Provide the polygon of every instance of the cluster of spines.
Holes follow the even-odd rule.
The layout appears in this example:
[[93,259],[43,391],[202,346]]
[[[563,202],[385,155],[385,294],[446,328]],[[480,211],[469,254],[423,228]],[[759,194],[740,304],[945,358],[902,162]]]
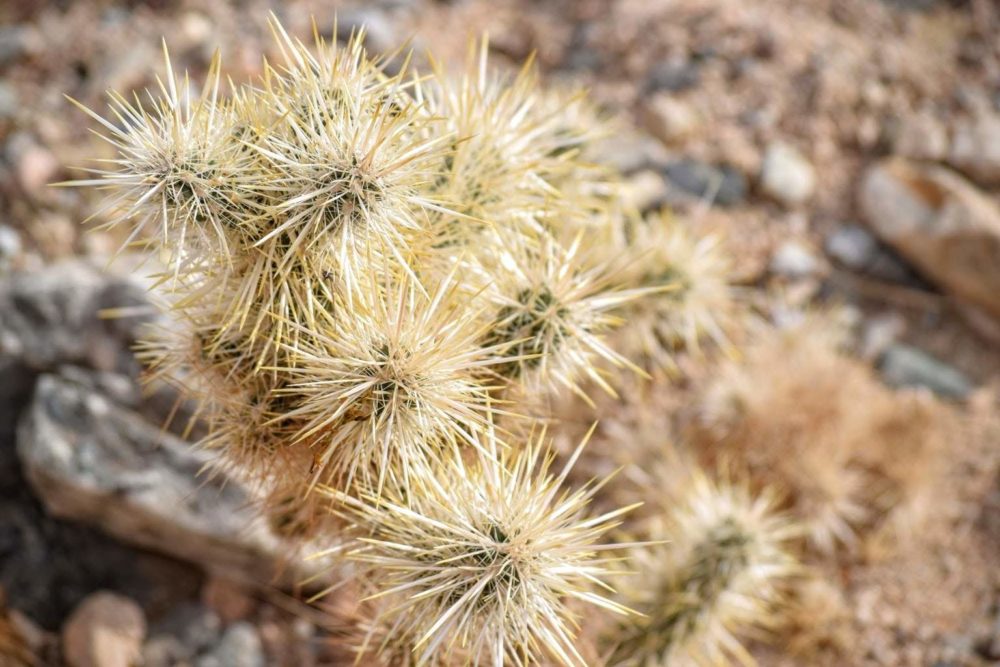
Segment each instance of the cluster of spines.
[[625,509],[587,518],[585,510],[601,483],[570,492],[562,490],[579,448],[559,475],[550,474],[551,455],[523,418],[501,427],[497,418],[535,413],[537,401],[567,390],[587,400],[590,386],[614,393],[609,366],[640,370],[617,351],[607,334],[626,319],[641,336],[636,352],[645,366],[667,366],[679,348],[695,349],[705,336],[723,344],[730,296],[720,258],[710,240],[692,241],[679,224],[659,218],[643,221],[624,216],[610,174],[584,159],[597,125],[582,96],[545,94],[530,63],[512,78],[499,77],[486,66],[486,41],[472,47],[466,72],[456,77],[435,63],[430,76],[388,74],[363,51],[363,35],[311,49],[272,24],[284,64],[267,64],[256,84],[223,83],[217,57],[199,97],[171,70],[148,101],[111,95],[112,122],[93,114],[119,155],[83,184],[100,184],[116,192],[99,214],[134,228],[129,240],[155,247],[167,261],[157,288],[173,318],[151,333],[141,349],[152,376],[177,385],[209,426],[205,446],[220,450],[222,462],[259,489],[272,525],[286,536],[323,541],[329,520],[355,543],[338,539],[337,553],[364,569],[370,617],[357,650],[392,664],[530,664],[544,656],[564,664],[583,664],[572,605],[580,602],[624,614],[627,608],[592,589],[616,570],[602,542]]
[[592,590],[592,584],[615,572],[619,559],[601,554],[625,546],[600,544],[601,538],[631,507],[620,508],[595,517],[586,516],[586,508],[599,485],[593,484],[568,492],[563,484],[584,443],[556,475],[549,471],[554,458],[544,447],[544,433],[529,437],[522,452],[505,451],[491,430],[483,441],[483,450],[467,464],[458,463],[450,478],[420,477],[408,488],[386,488],[381,496],[357,499],[335,495],[347,519],[369,529],[360,546],[348,554],[353,560],[382,574],[383,588],[370,597],[386,608],[361,644],[382,654],[402,637],[409,638],[418,664],[425,664],[443,653],[473,664],[534,664],[542,655],[568,665],[587,664],[575,644],[576,618],[566,601],[593,604],[614,613],[627,614],[627,608]]
[[611,664],[652,666],[681,665],[708,667],[738,663],[747,665],[756,664],[741,640],[761,637],[776,627],[782,602],[792,580],[802,573],[791,547],[799,532],[798,525],[780,511],[777,497],[768,489],[753,495],[745,485],[713,481],[699,471],[694,473],[681,497],[664,513],[665,522],[655,525],[651,535],[663,539],[660,546],[638,550],[633,563],[635,582],[623,588],[625,601],[642,614],[619,628],[612,638]]

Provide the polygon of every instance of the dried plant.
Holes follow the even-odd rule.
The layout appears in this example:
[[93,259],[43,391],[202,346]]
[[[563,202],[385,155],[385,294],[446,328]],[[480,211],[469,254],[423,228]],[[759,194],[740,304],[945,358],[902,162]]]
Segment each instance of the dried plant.
[[[926,401],[895,394],[879,383],[869,368],[848,357],[844,348],[848,337],[834,313],[818,313],[785,330],[766,327],[757,332],[756,341],[745,350],[746,360],[725,365],[706,389],[701,404],[701,426],[695,437],[708,450],[721,450],[747,463],[756,476],[787,488],[793,512],[806,523],[814,547],[829,553],[838,545],[856,546],[858,534],[884,521],[889,512],[909,513],[911,519],[919,518],[919,490],[927,487],[934,465],[938,434],[931,424],[934,407]],[[906,457],[898,452],[905,446]]]

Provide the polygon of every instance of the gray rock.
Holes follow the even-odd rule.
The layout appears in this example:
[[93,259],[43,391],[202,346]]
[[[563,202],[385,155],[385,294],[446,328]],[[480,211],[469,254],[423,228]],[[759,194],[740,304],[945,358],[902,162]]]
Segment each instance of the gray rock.
[[909,11],[928,11],[939,5],[944,4],[942,0],[883,0],[884,3],[894,7]]
[[376,54],[391,51],[396,45],[396,32],[394,26],[387,16],[385,11],[370,7],[361,7],[342,11],[337,15],[337,40],[346,41],[350,36],[352,31],[356,33],[363,29],[365,30],[365,47]]
[[816,175],[810,162],[793,147],[781,142],[773,142],[766,150],[761,169],[760,182],[761,190],[767,195],[787,206],[802,204],[812,196],[816,185]]
[[[171,638],[179,642],[184,652],[177,658],[188,660],[201,653],[207,652],[219,641],[222,631],[222,621],[216,613],[202,605],[189,602],[175,607],[162,619],[150,628],[150,635],[155,639]],[[170,641],[164,641],[164,649],[175,650]]]
[[860,271],[870,265],[879,251],[879,242],[869,231],[859,225],[848,225],[837,229],[826,239],[825,250],[829,256],[847,268]]
[[772,257],[770,264],[770,270],[777,275],[792,279],[798,279],[813,276],[820,272],[822,268],[820,261],[810,248],[797,241],[790,240],[781,244]]
[[873,165],[863,177],[859,195],[859,206],[869,226],[883,240],[916,266],[923,274],[960,298],[1000,318],[1000,211],[994,203],[958,174],[944,167],[916,165],[897,158]]
[[961,372],[917,348],[897,343],[888,347],[882,355],[878,365],[886,383],[894,387],[925,387],[941,397],[960,400],[966,398],[973,388],[972,383]]
[[217,646],[208,654],[199,658],[195,663],[195,667],[264,667],[265,659],[262,643],[259,635],[253,625],[244,622],[234,624],[228,628]]
[[1000,115],[984,114],[974,119],[958,122],[953,131],[951,147],[947,160],[950,164],[974,179],[986,185],[1000,185]]
[[730,166],[713,166],[693,159],[684,158],[667,163],[664,172],[671,184],[684,193],[699,199],[711,201],[722,206],[733,206],[741,203],[745,199],[747,187],[746,180],[741,172]]
[[0,67],[4,66],[20,58],[24,53],[26,49],[25,28],[18,26],[5,26],[0,28]]
[[181,641],[173,637],[165,636],[157,636],[146,642],[142,649],[142,667],[175,667],[189,663],[191,654]]
[[847,225],[837,229],[827,237],[824,248],[828,256],[847,268],[883,281],[904,284],[923,284],[909,267],[894,254],[890,252],[864,227],[857,225]]
[[647,77],[647,88],[652,91],[663,90],[674,92],[678,92],[692,88],[698,85],[701,79],[699,66],[695,61],[684,59],[673,58],[657,62],[650,70]]
[[0,81],[0,121],[12,118],[16,115],[19,104],[19,99],[17,94],[13,87],[6,82]]
[[572,72],[589,71],[596,71],[604,65],[605,59],[598,46],[599,24],[595,21],[586,21],[575,24],[563,63],[563,68]]
[[260,581],[272,578],[279,544],[248,505],[251,499],[235,480],[201,474],[211,455],[167,434],[98,390],[102,378],[90,371],[68,369],[59,374],[46,374],[39,377],[33,399],[18,427],[17,449],[25,474],[51,514],[100,526],[103,530],[124,541],[213,568],[223,568]]
[[36,371],[50,370],[63,363],[82,365],[104,371],[133,372],[137,365],[128,349],[134,340],[139,327],[151,318],[151,308],[146,314],[114,319],[101,318],[101,310],[111,308],[140,307],[148,303],[141,288],[126,280],[109,277],[84,262],[72,261],[55,265],[41,272],[13,273],[0,283],[0,358],[11,358]]
[[22,245],[19,233],[13,228],[9,226],[0,224],[0,273],[6,271],[16,262],[22,251]]

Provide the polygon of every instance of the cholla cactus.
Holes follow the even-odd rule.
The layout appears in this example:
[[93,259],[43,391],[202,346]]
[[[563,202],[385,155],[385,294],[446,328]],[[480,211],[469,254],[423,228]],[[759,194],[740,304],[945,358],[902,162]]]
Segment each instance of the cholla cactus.
[[414,478],[406,489],[387,489],[381,496],[357,499],[341,498],[347,512],[365,532],[364,545],[347,556],[372,568],[371,579],[381,585],[375,597],[389,600],[374,624],[378,653],[395,650],[400,637],[409,640],[420,664],[439,662],[484,664],[534,664],[541,655],[565,664],[586,664],[574,644],[574,618],[569,603],[582,601],[623,615],[628,609],[590,590],[590,583],[607,574],[615,560],[600,555],[606,550],[624,548],[598,542],[630,508],[623,508],[590,518],[584,511],[597,486],[592,485],[567,493],[562,486],[584,443],[556,476],[549,471],[553,456],[543,448],[544,433],[530,439],[519,451],[501,450],[493,432],[487,432],[483,446],[485,453],[468,466],[460,463],[439,475]]
[[[566,665],[585,662],[575,645],[575,604],[588,602],[619,613],[625,609],[592,591],[611,566],[598,543],[625,509],[586,518],[582,512],[600,483],[566,491],[566,474],[549,474],[550,456],[533,436],[520,446],[500,441],[494,416],[536,411],[524,403],[593,382],[613,391],[599,365],[629,365],[604,339],[618,321],[610,312],[644,291],[616,291],[613,263],[592,260],[587,226],[613,227],[615,213],[609,197],[584,197],[591,168],[578,158],[591,133],[587,113],[560,114],[555,97],[542,95],[529,65],[511,82],[488,72],[483,42],[464,75],[453,79],[438,66],[430,77],[388,74],[362,50],[363,37],[308,48],[273,23],[283,64],[266,64],[261,80],[223,93],[218,58],[200,98],[170,69],[151,105],[112,95],[112,122],[98,118],[119,155],[86,184],[104,184],[116,192],[103,212],[113,224],[133,224],[132,237],[158,250],[167,263],[156,288],[172,318],[149,335],[141,350],[153,376],[173,383],[196,403],[210,431],[202,445],[218,449],[222,463],[253,484],[274,527],[288,538],[341,544],[337,551],[367,565],[365,587],[391,603],[374,616],[371,628],[391,628],[375,652],[398,662],[526,663],[543,655]],[[360,540],[361,548],[340,543],[343,535]],[[563,105],[577,110],[578,96]]]
[[674,356],[680,351],[698,352],[706,339],[725,349],[730,349],[729,337],[736,318],[736,308],[728,260],[720,246],[720,239],[712,235],[697,236],[680,221],[665,212],[651,216],[646,220],[628,220],[620,236],[637,260],[628,269],[630,283],[637,286],[661,290],[648,297],[629,302],[625,316],[630,323],[622,345],[637,358],[645,358],[655,367],[675,369]]
[[644,615],[620,630],[611,664],[648,665],[694,665],[708,667],[733,663],[751,664],[755,663],[739,638],[758,635],[775,626],[784,588],[800,568],[788,548],[798,532],[794,523],[777,512],[775,495],[766,491],[754,497],[744,486],[713,483],[704,475],[695,471],[683,500],[668,510],[666,524],[653,534],[671,540],[657,547],[638,549],[633,563],[638,575],[625,591],[625,600]]

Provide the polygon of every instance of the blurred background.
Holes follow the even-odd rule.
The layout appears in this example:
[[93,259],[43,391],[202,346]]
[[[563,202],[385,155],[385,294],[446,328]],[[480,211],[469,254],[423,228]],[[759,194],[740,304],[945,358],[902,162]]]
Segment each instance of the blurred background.
[[[145,313],[142,282],[129,256],[107,266],[121,239],[100,230],[99,192],[48,187],[51,182],[83,177],[74,167],[109,153],[87,128],[95,125],[64,96],[103,111],[105,90],[143,91],[163,69],[161,38],[165,39],[176,67],[200,81],[216,48],[234,81],[255,75],[273,48],[265,20],[272,10],[291,33],[309,38],[312,16],[327,37],[367,26],[369,51],[391,51],[403,41],[446,62],[462,62],[469,38],[487,31],[494,65],[515,68],[533,52],[548,83],[584,86],[618,125],[601,158],[623,171],[631,202],[644,211],[666,207],[725,238],[742,296],[775,321],[796,317],[822,304],[843,304],[858,333],[857,355],[885,384],[933,394],[963,426],[946,446],[956,471],[939,500],[949,512],[904,559],[873,566],[848,556],[831,566],[842,577],[852,624],[866,629],[847,664],[932,665],[1000,664],[1000,430],[996,423],[1000,340],[1000,8],[994,0],[391,0],[363,2],[232,0],[0,0],[0,590],[0,664],[19,664],[25,643],[43,664],[111,667],[128,664],[222,666],[341,664],[323,639],[337,633],[298,600],[288,572],[273,576],[282,548],[254,523],[240,487],[196,476],[205,461],[182,442],[197,435],[160,429],[175,402],[166,390],[139,391],[131,345]],[[102,319],[101,309],[135,305],[128,318]],[[113,640],[101,638],[100,628],[115,627]]]

